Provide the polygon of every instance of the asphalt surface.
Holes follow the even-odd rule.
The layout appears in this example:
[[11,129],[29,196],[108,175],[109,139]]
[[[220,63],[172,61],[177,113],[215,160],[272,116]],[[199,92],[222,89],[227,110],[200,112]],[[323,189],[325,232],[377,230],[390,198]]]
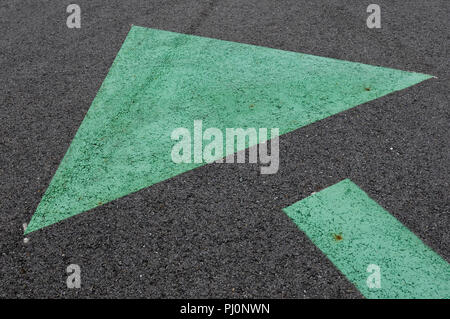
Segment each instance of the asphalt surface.
[[[324,1],[117,1],[76,1],[82,9],[82,27],[78,30],[66,28],[66,7],[71,1],[4,1],[0,6],[0,164],[0,297],[107,297],[192,298],[196,297],[361,298],[361,294],[310,241],[283,212],[283,208],[348,177],[446,260],[450,261],[449,211],[450,137],[449,81],[450,5],[449,1],[376,1],[382,7],[382,29],[367,29],[367,3],[358,0]],[[199,168],[30,234],[28,243],[24,243],[22,224],[29,221],[109,69],[129,30],[131,24],[305,53],[429,74],[438,77],[325,119],[280,137],[280,171],[274,175],[261,175],[257,164],[213,164]],[[81,266],[82,289],[66,288],[66,267],[73,263]]]

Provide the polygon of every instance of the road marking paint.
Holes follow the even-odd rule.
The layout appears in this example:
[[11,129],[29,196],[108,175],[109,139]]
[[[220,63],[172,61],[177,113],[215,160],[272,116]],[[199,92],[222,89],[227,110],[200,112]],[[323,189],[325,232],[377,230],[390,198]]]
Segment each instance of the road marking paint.
[[174,143],[170,137],[172,130],[181,127],[191,127],[194,120],[202,120],[206,127],[225,128],[279,128],[283,134],[361,104],[418,83],[431,77],[427,75],[244,44],[133,26],[130,31],[111,68],[31,220],[25,233],[31,232],[111,201],[205,164],[203,163],[174,164],[171,159],[171,149]]
[[[359,290],[366,298],[450,298],[450,265],[441,257],[433,251],[394,217],[374,201],[354,183],[346,179],[298,202],[288,207],[283,210],[310,239]],[[380,281],[371,287],[371,276],[375,275],[379,266]]]

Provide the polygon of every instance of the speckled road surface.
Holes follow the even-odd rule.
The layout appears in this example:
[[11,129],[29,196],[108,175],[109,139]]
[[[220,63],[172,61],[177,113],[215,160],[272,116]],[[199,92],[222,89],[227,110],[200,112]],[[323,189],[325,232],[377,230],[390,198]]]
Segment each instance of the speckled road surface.
[[[415,1],[379,1],[382,11],[382,29],[368,29],[365,22],[367,5],[358,1],[200,1],[189,3],[181,1],[78,1],[82,11],[82,26],[80,30],[67,29],[65,3],[54,1],[11,1],[0,5],[0,63],[2,72],[0,78],[0,174],[0,297],[186,297],[362,298],[361,294],[289,218],[282,209],[348,177],[446,261],[450,261],[449,210],[449,62],[448,48],[450,33],[448,1]],[[22,225],[30,220],[104,79],[132,24],[147,27],[309,54],[433,75],[437,77],[361,105],[289,133],[280,137],[280,169],[276,175],[261,175],[256,164],[209,165],[198,168],[30,234],[25,244]],[[77,263],[81,266],[82,289],[66,289],[66,266]]]

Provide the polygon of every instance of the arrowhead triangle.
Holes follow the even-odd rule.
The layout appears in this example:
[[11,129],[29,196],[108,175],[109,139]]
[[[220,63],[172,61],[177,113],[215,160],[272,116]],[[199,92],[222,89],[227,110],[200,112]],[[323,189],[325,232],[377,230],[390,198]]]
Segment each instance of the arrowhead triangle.
[[204,164],[175,164],[171,159],[171,150],[174,144],[170,137],[172,131],[179,127],[191,128],[195,120],[203,120],[203,127],[230,128],[278,128],[283,134],[361,104],[415,84],[432,77],[427,75],[244,44],[133,26],[115,60],[29,224],[26,233],[42,228],[195,168]]

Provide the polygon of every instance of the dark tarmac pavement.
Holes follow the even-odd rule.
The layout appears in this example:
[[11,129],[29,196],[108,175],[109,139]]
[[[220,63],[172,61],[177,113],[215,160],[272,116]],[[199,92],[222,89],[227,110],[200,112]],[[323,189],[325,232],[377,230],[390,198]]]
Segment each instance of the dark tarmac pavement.
[[[81,30],[68,29],[66,7],[71,1],[5,1],[0,4],[0,151],[0,297],[50,297],[243,298],[362,298],[361,294],[308,239],[281,209],[348,177],[450,263],[450,186],[450,110],[448,100],[450,69],[450,1],[376,1],[381,6],[382,29],[368,29],[366,23],[368,3],[357,0],[323,1],[96,1],[75,1],[82,10]],[[108,71],[132,24],[136,25],[281,49],[429,74],[437,77],[301,128],[280,138],[280,171],[274,175],[261,175],[257,164],[207,165],[30,234],[28,244],[24,243],[22,224],[28,223]],[[66,288],[66,266],[77,263],[81,266],[82,289]]]

